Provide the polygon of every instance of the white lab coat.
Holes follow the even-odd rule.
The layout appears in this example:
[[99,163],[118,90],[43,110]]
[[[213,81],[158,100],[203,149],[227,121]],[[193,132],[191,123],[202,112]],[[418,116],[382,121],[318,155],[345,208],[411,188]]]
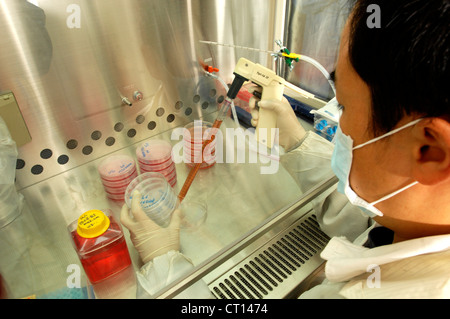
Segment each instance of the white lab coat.
[[417,298],[450,298],[450,274],[449,270],[450,258],[450,235],[441,235],[410,240],[369,249],[353,243],[342,237],[333,237],[320,256],[327,261],[325,268],[326,280],[321,284],[302,294],[299,298],[349,298],[353,299],[386,298],[406,298],[410,299]]
[[[302,294],[301,298],[450,298],[450,274],[448,267],[450,260],[450,235],[435,236],[411,240],[370,249],[363,246],[371,229],[378,226],[373,220],[362,214],[360,209],[350,204],[346,197],[333,188],[318,197],[312,204],[322,230],[332,238],[321,254],[322,259],[326,260],[325,272],[326,278],[323,283]],[[300,145],[282,157],[281,162],[303,190],[307,190],[332,174],[330,162],[334,145],[313,132],[308,132],[305,138]],[[142,267],[138,279],[140,296],[150,295],[155,293],[161,288],[193,267],[189,260],[179,252],[170,252],[157,258]],[[209,290],[204,282],[199,282],[178,297],[201,298],[211,297]]]

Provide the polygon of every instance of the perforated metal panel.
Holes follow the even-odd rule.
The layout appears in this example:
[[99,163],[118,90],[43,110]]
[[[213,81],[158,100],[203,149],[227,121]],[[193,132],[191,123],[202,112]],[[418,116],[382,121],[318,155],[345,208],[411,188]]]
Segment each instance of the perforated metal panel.
[[209,288],[218,299],[260,299],[283,298],[289,295],[322,265],[324,261],[320,257],[320,253],[329,241],[329,237],[321,231],[314,214],[310,212],[298,220],[291,226],[251,254],[244,260],[209,284]]
[[[178,100],[174,105],[162,104],[150,107],[150,111],[145,107],[141,107],[141,111],[130,120],[119,119],[115,121],[110,120],[105,123],[92,121],[92,127],[88,130],[75,131],[72,135],[61,135],[58,141],[50,141],[40,147],[30,144],[25,146],[20,150],[16,166],[16,180],[20,188],[28,186],[68,170],[149,138],[156,135],[210,114],[214,114],[224,99],[222,91],[216,88],[214,81],[203,79],[202,84],[208,93],[202,95],[196,94],[183,100]],[[132,112],[132,110],[123,109],[127,112]]]

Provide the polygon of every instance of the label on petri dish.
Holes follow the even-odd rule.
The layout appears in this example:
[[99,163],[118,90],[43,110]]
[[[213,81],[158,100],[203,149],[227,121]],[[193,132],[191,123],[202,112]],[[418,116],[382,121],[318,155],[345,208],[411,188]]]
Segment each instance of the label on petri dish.
[[140,202],[143,207],[151,207],[149,206],[155,205],[154,204],[156,200],[155,198],[148,195],[144,195],[146,196],[142,196],[142,198],[141,202]]
[[142,196],[141,202],[140,202],[143,208],[150,208],[156,204],[162,202],[163,204],[166,200],[166,194],[161,190],[157,190],[147,193],[148,194]]

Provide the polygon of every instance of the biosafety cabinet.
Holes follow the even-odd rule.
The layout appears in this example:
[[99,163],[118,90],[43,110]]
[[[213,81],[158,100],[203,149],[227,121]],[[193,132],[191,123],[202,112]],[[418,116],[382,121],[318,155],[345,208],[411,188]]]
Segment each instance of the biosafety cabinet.
[[[163,139],[181,152],[182,136],[173,134],[176,130],[196,120],[213,122],[226,94],[226,85],[234,79],[233,70],[238,59],[243,57],[274,70],[288,81],[314,95],[305,105],[315,108],[323,106],[333,95],[325,78],[311,65],[298,61],[292,70],[265,51],[280,51],[277,39],[291,51],[313,57],[331,72],[335,64],[340,32],[348,12],[344,0],[248,0],[28,0],[0,0],[0,114],[17,146],[14,182],[18,203],[16,211],[0,218],[0,271],[3,298],[126,298],[135,296],[136,286],[134,271],[143,266],[126,230],[123,226],[132,262],[131,270],[101,287],[93,287],[88,281],[68,235],[67,226],[84,212],[93,209],[109,209],[118,221],[122,203],[108,199],[98,171],[99,163],[112,155],[128,155],[136,159],[136,148],[147,139]],[[322,261],[319,255],[329,239],[319,228],[310,202],[335,185],[332,174],[310,190],[302,191],[272,153],[262,155],[247,144],[238,146],[230,135],[237,123],[230,116],[221,127],[224,143],[216,145],[216,163],[198,173],[184,201],[201,201],[207,205],[206,218],[195,227],[180,227],[181,252],[191,260],[195,267],[170,285],[157,292],[154,297],[171,298],[202,279],[216,298],[294,298],[320,276]],[[175,163],[176,179],[173,192],[179,192],[191,168],[181,160]],[[213,78],[205,73],[206,65],[217,69]],[[299,118],[307,128],[312,129],[306,118]],[[248,156],[241,160],[237,157],[239,150]],[[226,44],[257,49],[252,50],[218,44]],[[0,163],[8,162],[3,153]],[[6,205],[6,197],[2,195],[2,206]]]

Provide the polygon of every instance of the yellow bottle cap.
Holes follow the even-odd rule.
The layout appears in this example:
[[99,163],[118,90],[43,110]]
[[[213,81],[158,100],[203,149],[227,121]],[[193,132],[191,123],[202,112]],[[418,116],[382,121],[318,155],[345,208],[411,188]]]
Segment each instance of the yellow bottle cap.
[[102,211],[98,210],[89,210],[81,215],[78,220],[77,232],[81,237],[88,238],[92,238],[97,237],[101,235],[108,229],[110,225],[110,221],[108,217]]

